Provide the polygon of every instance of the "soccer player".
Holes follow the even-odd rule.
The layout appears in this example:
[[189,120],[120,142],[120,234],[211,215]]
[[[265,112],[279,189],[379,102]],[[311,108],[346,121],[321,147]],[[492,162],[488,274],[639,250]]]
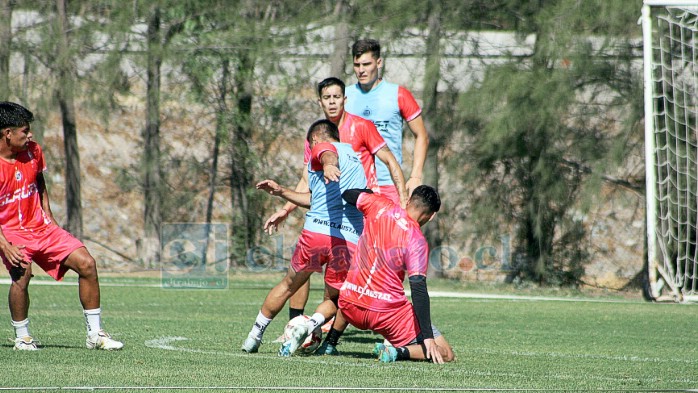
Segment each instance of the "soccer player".
[[[413,191],[406,209],[402,209],[386,198],[372,193],[371,190],[346,190],[342,196],[350,205],[356,205],[365,217],[364,230],[360,238],[346,279],[341,289],[339,300],[340,312],[346,321],[362,330],[371,330],[384,336],[392,345],[376,344],[374,352],[382,363],[400,360],[422,360],[429,359],[435,363],[442,363],[454,360],[453,351],[441,333],[431,324],[430,303],[426,280],[428,260],[428,246],[420,228],[434,217],[440,208],[440,199],[435,189],[422,184]],[[404,273],[407,273],[412,294],[412,304],[408,301],[403,288]]]
[[[362,39],[355,42],[352,47],[353,67],[358,83],[347,87],[346,111],[350,113],[371,120],[385,140],[400,164],[402,164],[403,120],[405,121],[415,138],[411,175],[406,184],[408,194],[422,183],[422,174],[428,146],[428,136],[421,113],[421,109],[409,90],[404,87],[383,80],[380,75],[383,64],[380,45],[378,41],[371,39]],[[395,200],[394,195],[397,191],[392,183],[388,170],[382,162],[376,162],[378,184],[381,190],[381,194]]]
[[[376,174],[376,158],[385,164],[388,169],[392,184],[397,192],[391,192],[390,196],[395,198],[394,202],[404,207],[409,196],[406,191],[404,177],[399,163],[388,147],[372,122],[349,113],[345,111],[345,85],[339,78],[331,77],[323,80],[317,85],[318,102],[326,118],[336,124],[339,129],[340,141],[351,145],[354,150],[358,152],[367,178],[367,188],[379,193],[380,191]],[[289,320],[303,313],[309,294],[309,281],[291,297],[289,304]],[[264,229],[271,234],[297,205],[288,202],[266,221]],[[299,192],[307,192],[307,181],[306,176],[302,176],[295,190]],[[305,145],[304,166],[307,165],[310,155],[310,148],[307,140]],[[322,330],[330,330],[328,326]]]
[[74,270],[79,276],[79,298],[83,308],[87,327],[86,347],[90,349],[118,350],[124,347],[122,343],[113,339],[101,327],[100,290],[96,262],[81,242],[56,224],[50,208],[49,198],[43,174],[46,167],[41,147],[33,139],[30,124],[33,120],[32,112],[13,102],[0,102],[0,200],[0,255],[11,277],[8,300],[12,322],[15,331],[14,350],[38,350],[37,345],[30,333],[28,316],[29,304],[28,286],[31,278],[33,265],[37,265],[56,280],[60,281],[68,270]]
[[363,217],[354,206],[348,205],[341,197],[342,192],[352,188],[365,188],[367,183],[363,168],[356,153],[349,144],[339,143],[339,132],[335,124],[324,118],[312,124],[308,132],[307,139],[313,150],[307,168],[309,192],[298,192],[285,188],[270,180],[266,180],[257,184],[257,188],[283,198],[297,205],[310,208],[306,214],[304,228],[300,235],[286,276],[268,294],[252,328],[242,346],[242,350],[249,353],[257,352],[265,330],[293,293],[306,282],[312,273],[322,271],[322,265],[326,265],[325,272],[325,299],[311,316],[310,323],[287,340],[281,347],[279,355],[290,356],[302,341],[299,337],[315,329],[336,313],[336,303],[340,288],[346,275],[350,259],[363,226]]

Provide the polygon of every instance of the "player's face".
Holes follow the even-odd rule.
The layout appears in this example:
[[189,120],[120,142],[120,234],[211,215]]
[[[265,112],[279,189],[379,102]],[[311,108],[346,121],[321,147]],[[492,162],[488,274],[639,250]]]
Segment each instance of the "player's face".
[[327,119],[335,123],[340,119],[344,112],[344,107],[345,97],[340,86],[332,85],[323,89],[319,99],[319,103]]
[[378,81],[380,68],[382,68],[382,59],[378,58],[379,59],[374,58],[372,52],[368,52],[354,58],[353,63],[353,69],[360,85],[372,88]]
[[11,128],[8,134],[8,142],[13,152],[14,151],[25,151],[28,147],[28,142],[32,140],[33,134],[29,125],[15,128]]

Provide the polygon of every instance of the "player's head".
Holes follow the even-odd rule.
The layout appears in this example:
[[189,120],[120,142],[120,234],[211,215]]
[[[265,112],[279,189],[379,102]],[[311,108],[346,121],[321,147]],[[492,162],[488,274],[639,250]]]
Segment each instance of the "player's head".
[[33,113],[21,105],[11,102],[6,101],[4,102],[0,102],[0,129],[13,128],[28,126],[34,119]]
[[345,84],[340,79],[333,77],[325,79],[318,84],[318,102],[326,117],[328,119],[337,124],[338,124],[344,113],[345,93]]
[[312,148],[315,144],[323,142],[339,142],[339,132],[337,126],[329,120],[325,119],[321,119],[314,122],[309,128],[307,135],[307,140]]
[[26,149],[28,141],[32,139],[30,124],[34,119],[33,113],[19,104],[5,101],[0,103],[0,133],[6,144],[13,151],[21,151]]
[[354,59],[363,55],[369,52],[373,58],[378,59],[381,57],[381,49],[379,41],[372,39],[360,39],[355,42],[352,47],[352,56]]
[[379,79],[380,71],[383,65],[383,61],[381,57],[379,41],[372,39],[362,39],[355,42],[352,47],[353,63],[353,68],[358,81],[363,90],[367,91],[374,87],[378,83]]
[[427,185],[421,185],[413,190],[407,205],[408,213],[414,219],[421,225],[423,225],[432,219],[435,214],[440,210],[441,202],[439,195],[435,188]]

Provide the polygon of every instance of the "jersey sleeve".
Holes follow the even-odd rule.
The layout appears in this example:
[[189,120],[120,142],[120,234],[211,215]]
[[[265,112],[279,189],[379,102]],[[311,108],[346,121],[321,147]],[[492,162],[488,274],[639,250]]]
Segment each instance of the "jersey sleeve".
[[305,141],[304,148],[304,159],[303,164],[306,165],[307,165],[310,160],[311,156],[311,151],[309,143],[306,139]]
[[420,275],[426,276],[428,267],[428,245],[425,238],[421,233],[418,228],[413,228],[408,245],[408,252],[405,258],[405,268],[409,276]]
[[360,123],[361,137],[368,151],[372,154],[374,154],[383,147],[387,145],[384,139],[380,134],[374,124],[374,123],[368,120],[363,119]]
[[35,158],[37,162],[37,164],[38,172],[42,173],[46,171],[47,169],[43,152],[39,144],[37,143],[32,143],[30,146],[31,153]]
[[421,108],[409,90],[399,85],[398,92],[398,104],[401,115],[404,120],[408,122],[413,120],[421,114]]
[[324,169],[320,158],[322,154],[328,151],[338,154],[336,147],[332,143],[322,142],[324,143],[319,143],[314,146],[311,152],[311,161],[310,159],[311,166],[312,171],[318,171]]

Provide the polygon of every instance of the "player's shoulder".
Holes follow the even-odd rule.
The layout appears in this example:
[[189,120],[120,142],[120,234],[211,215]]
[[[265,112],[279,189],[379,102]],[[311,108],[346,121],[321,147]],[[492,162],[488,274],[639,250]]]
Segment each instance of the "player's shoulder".
[[29,141],[27,145],[27,149],[30,153],[36,157],[37,156],[42,153],[42,149],[38,143],[34,141]]

